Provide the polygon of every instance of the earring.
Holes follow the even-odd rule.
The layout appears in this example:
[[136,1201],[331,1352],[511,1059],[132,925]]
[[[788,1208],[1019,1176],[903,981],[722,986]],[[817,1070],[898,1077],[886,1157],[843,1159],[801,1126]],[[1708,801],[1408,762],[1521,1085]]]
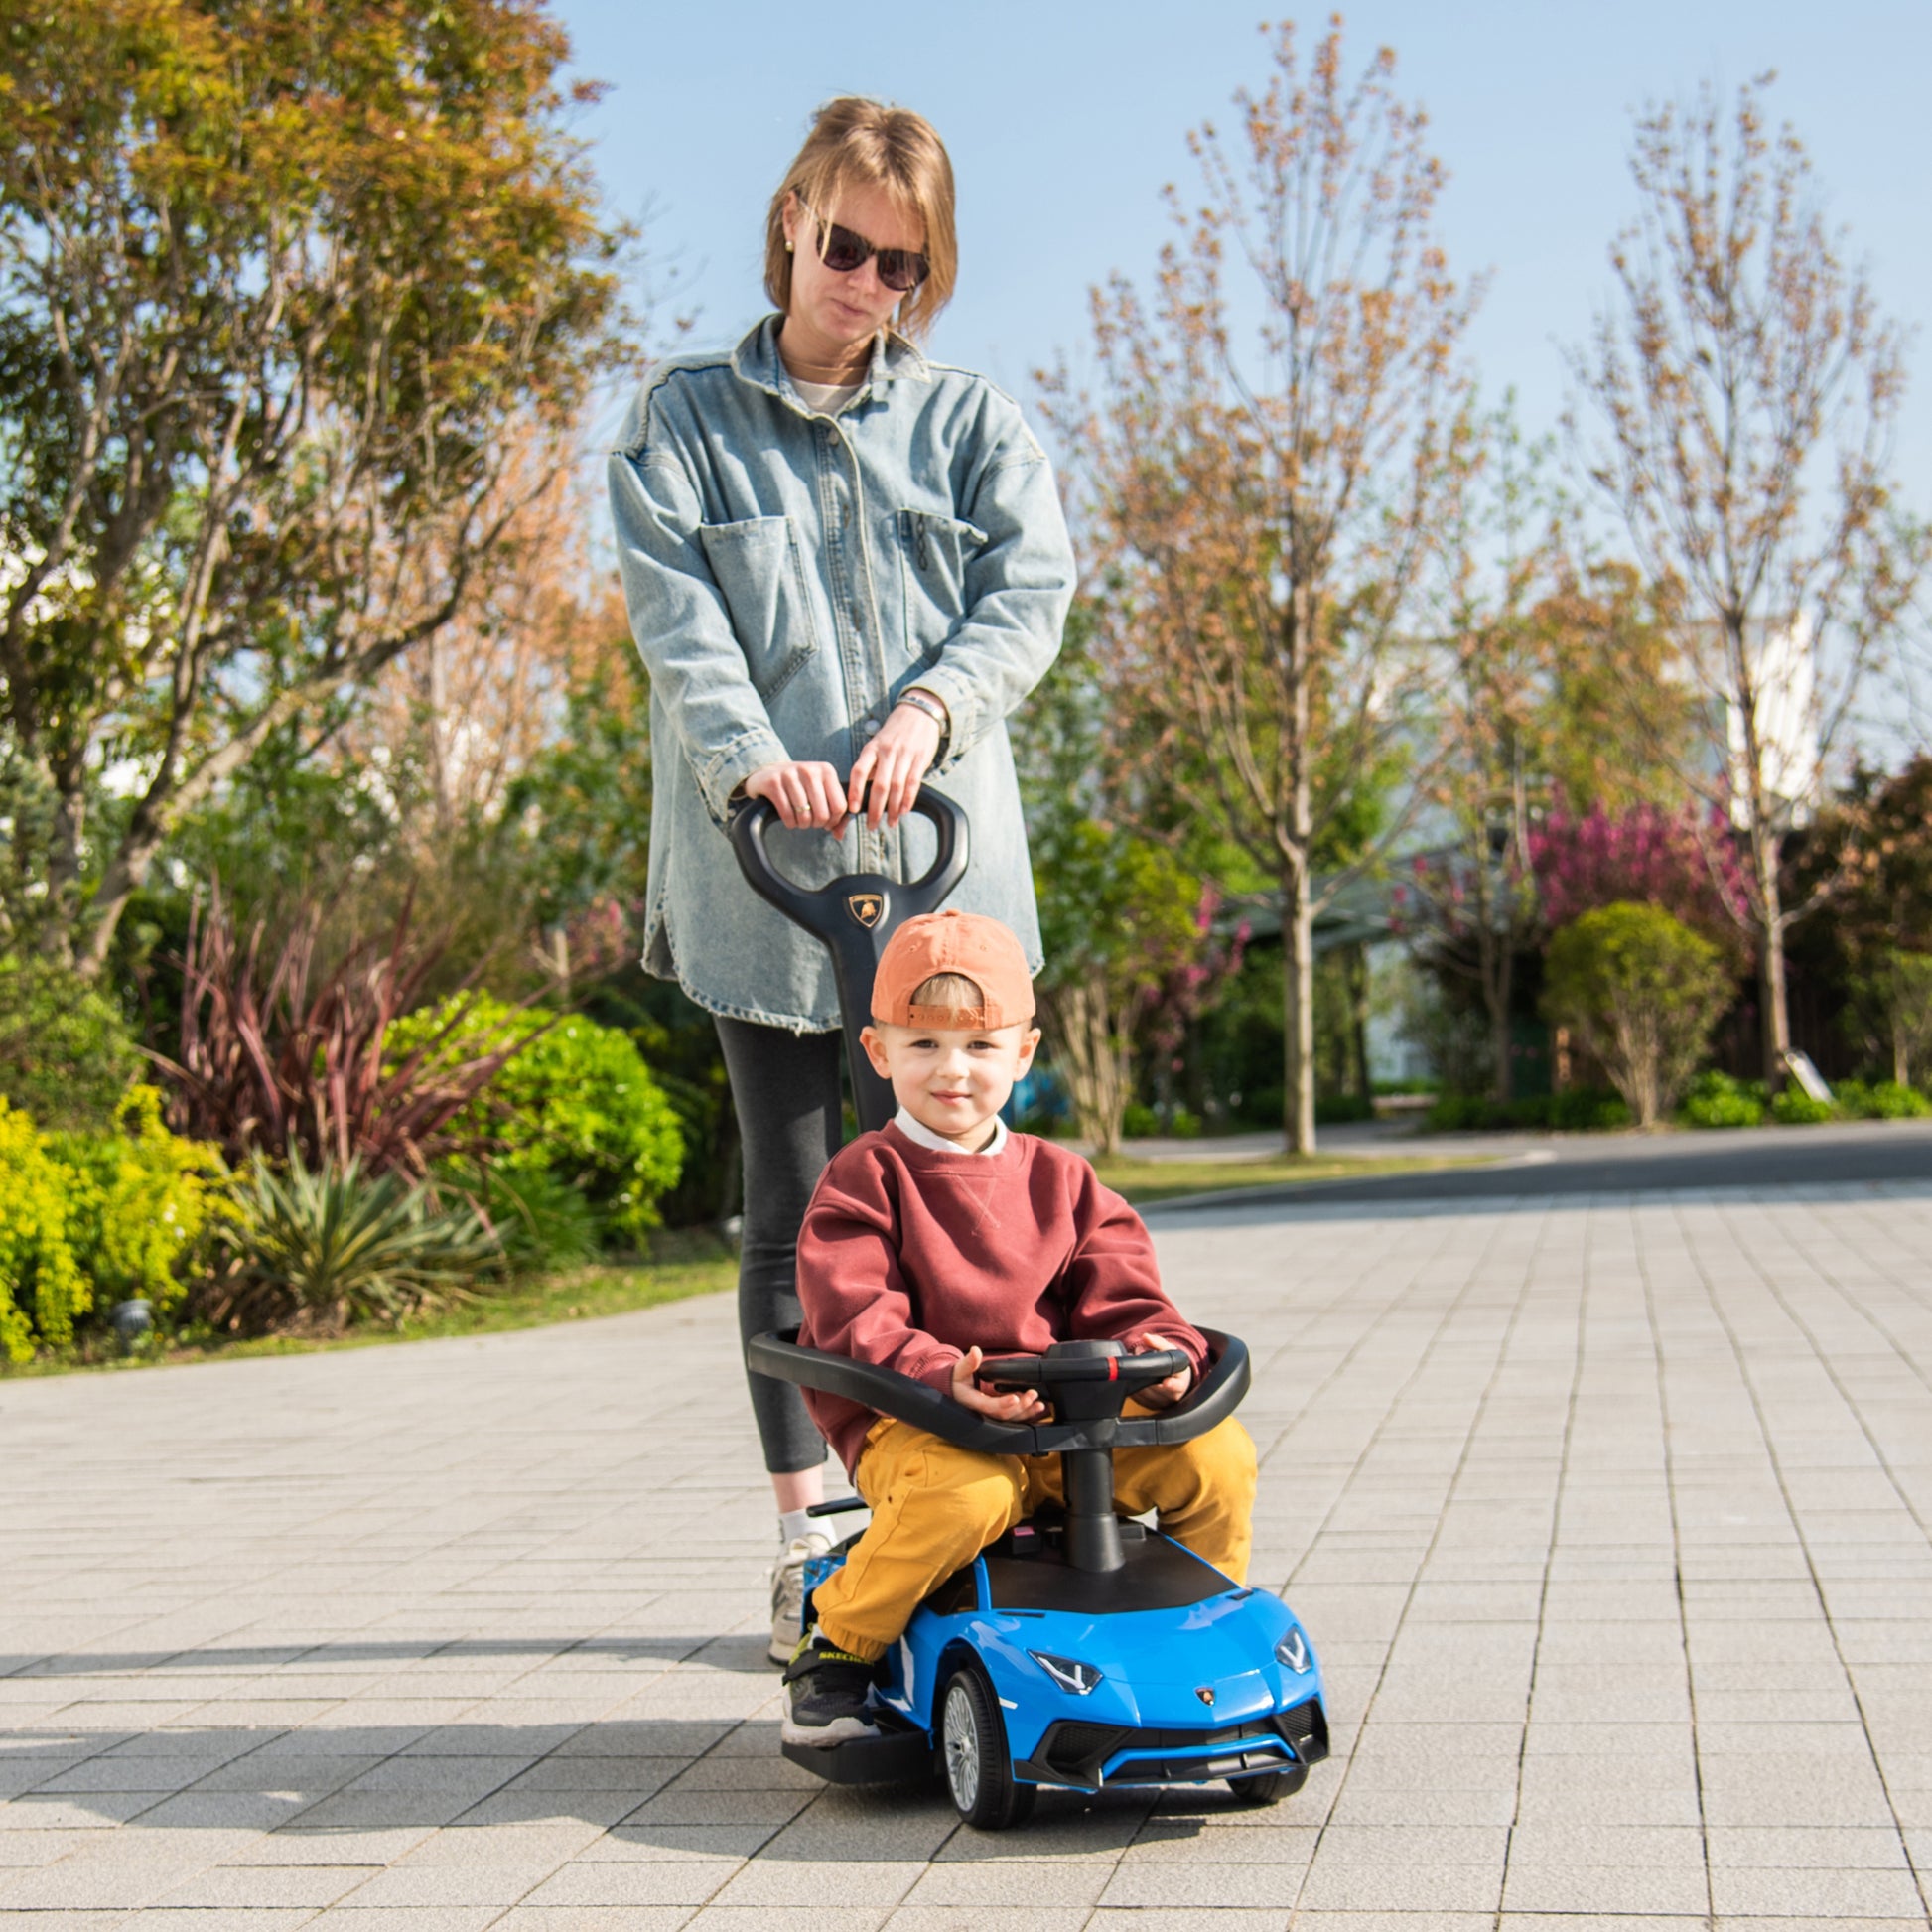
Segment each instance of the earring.
[[788,239],[785,244],[785,252],[791,255],[794,251],[794,243]]

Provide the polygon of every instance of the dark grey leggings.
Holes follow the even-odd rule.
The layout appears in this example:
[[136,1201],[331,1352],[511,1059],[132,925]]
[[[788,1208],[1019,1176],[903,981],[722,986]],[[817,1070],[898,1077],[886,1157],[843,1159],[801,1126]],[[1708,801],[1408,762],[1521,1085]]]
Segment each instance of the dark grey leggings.
[[[727,1068],[743,1147],[744,1211],[739,1288],[741,1337],[798,1325],[801,1311],[795,1289],[796,1239],[817,1178],[842,1140],[841,1087],[842,1034],[795,1035],[784,1029],[714,1016]],[[748,1372],[751,1401],[768,1472],[785,1473],[817,1467],[826,1449],[795,1386]]]

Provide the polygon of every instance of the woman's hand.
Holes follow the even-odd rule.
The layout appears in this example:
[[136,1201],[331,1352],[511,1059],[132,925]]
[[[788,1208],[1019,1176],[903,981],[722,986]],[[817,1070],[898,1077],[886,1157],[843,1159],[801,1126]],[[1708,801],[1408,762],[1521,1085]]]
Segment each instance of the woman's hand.
[[[1134,1399],[1152,1409],[1166,1409],[1177,1403],[1186,1393],[1192,1382],[1193,1374],[1191,1367],[1184,1367],[1160,1382],[1139,1391]],[[1167,1350],[1174,1346],[1173,1342],[1153,1332],[1143,1332],[1128,1337],[1127,1344],[1131,1353],[1138,1354]]]
[[1044,1417],[1048,1409],[1035,1390],[999,1394],[986,1393],[977,1387],[976,1374],[985,1358],[981,1349],[975,1346],[953,1364],[951,1379],[951,1397],[966,1408],[1003,1422],[1026,1423]]
[[776,763],[757,769],[746,778],[742,787],[748,797],[769,799],[784,825],[791,830],[816,829],[840,835],[848,815],[845,793],[835,767],[826,761],[799,761]]
[[867,825],[876,830],[882,822],[894,827],[910,808],[940,744],[940,725],[926,712],[910,704],[896,704],[879,733],[867,744],[854,764],[844,801],[846,811],[856,816],[864,802]]

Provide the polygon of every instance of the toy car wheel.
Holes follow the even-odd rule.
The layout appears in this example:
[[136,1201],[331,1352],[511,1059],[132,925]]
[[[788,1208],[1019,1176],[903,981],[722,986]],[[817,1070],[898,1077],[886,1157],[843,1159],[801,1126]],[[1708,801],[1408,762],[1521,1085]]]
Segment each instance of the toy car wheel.
[[1024,1821],[1032,1811],[1035,1788],[1013,1779],[1005,1729],[997,1701],[981,1672],[969,1665],[956,1671],[947,1683],[940,1702],[940,1752],[949,1793],[963,1822],[982,1830],[1001,1830]]
[[1226,1780],[1234,1801],[1245,1806],[1261,1807],[1275,1804],[1298,1789],[1301,1781],[1286,1773],[1264,1773]]

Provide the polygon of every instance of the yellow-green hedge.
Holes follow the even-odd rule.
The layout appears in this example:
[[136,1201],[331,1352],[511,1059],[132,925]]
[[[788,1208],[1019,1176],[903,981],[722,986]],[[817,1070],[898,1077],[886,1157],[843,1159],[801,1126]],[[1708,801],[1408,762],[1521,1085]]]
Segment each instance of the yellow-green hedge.
[[141,1296],[164,1308],[187,1292],[178,1272],[203,1234],[227,1209],[228,1177],[216,1150],[170,1134],[162,1124],[160,1095],[153,1087],[135,1086],[121,1101],[111,1133],[46,1133],[0,1097],[0,1354],[17,1363],[31,1359],[38,1348],[70,1345],[75,1322],[98,1305]]

